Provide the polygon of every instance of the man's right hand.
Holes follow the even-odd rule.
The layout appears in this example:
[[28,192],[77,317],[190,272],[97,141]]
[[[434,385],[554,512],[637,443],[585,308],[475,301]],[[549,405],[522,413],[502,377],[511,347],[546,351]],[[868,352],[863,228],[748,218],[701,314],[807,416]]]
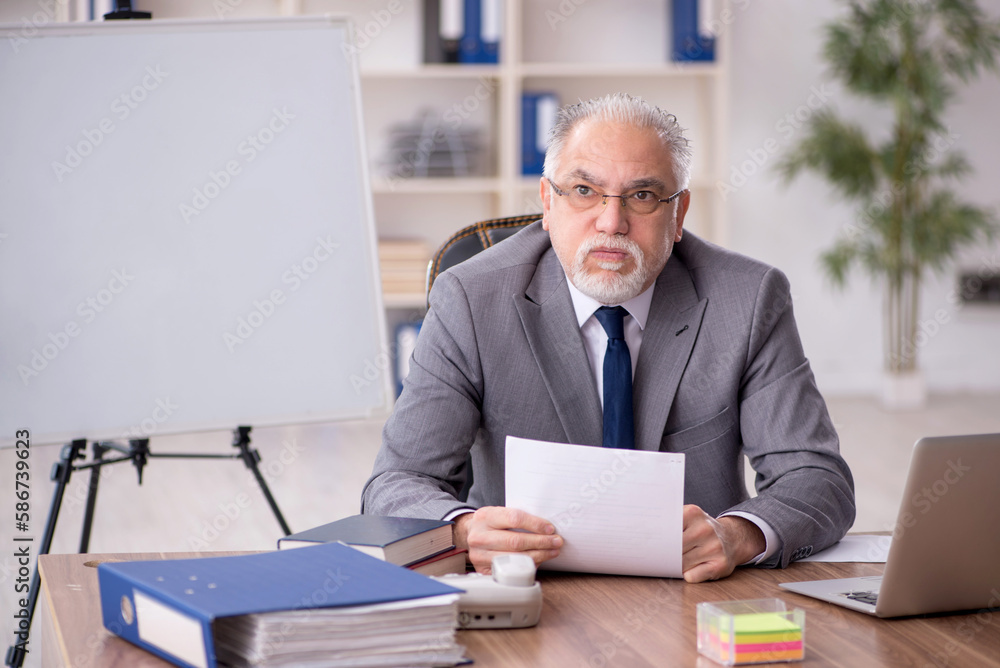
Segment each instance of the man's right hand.
[[558,555],[564,540],[555,533],[555,527],[548,521],[514,508],[487,506],[470,513],[466,513],[455,518],[455,543],[457,547],[467,549],[469,558],[478,573],[490,574],[493,556],[504,553],[521,552],[530,555],[537,565]]

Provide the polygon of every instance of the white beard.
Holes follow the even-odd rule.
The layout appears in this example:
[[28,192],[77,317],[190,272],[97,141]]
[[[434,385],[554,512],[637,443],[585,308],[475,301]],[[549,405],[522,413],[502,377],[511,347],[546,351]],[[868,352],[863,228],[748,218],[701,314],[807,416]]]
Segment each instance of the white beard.
[[[581,245],[568,272],[571,282],[584,294],[606,305],[615,305],[620,304],[640,294],[647,280],[649,272],[645,257],[640,247],[633,241],[625,237],[601,235],[590,239]],[[590,252],[598,246],[622,250],[630,254],[635,266],[628,274],[622,274],[617,272],[626,262],[600,261],[597,266],[606,271],[590,273],[584,266]]]

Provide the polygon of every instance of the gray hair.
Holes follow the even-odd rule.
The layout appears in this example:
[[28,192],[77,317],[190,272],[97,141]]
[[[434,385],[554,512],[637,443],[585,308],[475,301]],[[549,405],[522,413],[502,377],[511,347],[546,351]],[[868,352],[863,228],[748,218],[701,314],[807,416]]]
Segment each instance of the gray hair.
[[691,164],[691,146],[674,116],[638,97],[623,93],[615,93],[562,107],[558,112],[555,123],[549,135],[544,162],[543,175],[554,180],[557,163],[571,131],[581,122],[591,120],[620,123],[639,128],[651,128],[655,130],[672,156],[674,175],[680,188],[688,188],[690,182]]

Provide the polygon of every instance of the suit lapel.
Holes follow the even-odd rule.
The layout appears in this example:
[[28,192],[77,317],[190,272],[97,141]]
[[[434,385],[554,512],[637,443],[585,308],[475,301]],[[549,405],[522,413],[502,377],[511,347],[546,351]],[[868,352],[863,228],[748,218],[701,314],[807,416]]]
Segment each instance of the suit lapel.
[[646,329],[644,331],[633,386],[634,411],[636,418],[636,448],[643,450],[658,450],[678,386],[698,336],[707,301],[702,298],[699,302],[689,271],[675,253],[668,261],[656,283]]
[[524,295],[514,295],[514,301],[527,339],[569,443],[600,446],[602,442],[602,410],[562,267],[551,249],[544,254]]

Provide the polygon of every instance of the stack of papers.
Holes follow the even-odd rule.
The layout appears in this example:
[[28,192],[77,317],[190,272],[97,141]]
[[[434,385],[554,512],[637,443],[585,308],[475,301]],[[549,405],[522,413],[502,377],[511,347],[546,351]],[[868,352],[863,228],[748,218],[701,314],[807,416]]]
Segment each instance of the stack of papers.
[[835,544],[800,560],[821,562],[886,563],[891,539],[891,535],[848,535]]
[[505,478],[506,505],[549,520],[564,541],[559,556],[540,564],[544,569],[610,574],[679,578],[683,576],[682,554],[684,476],[684,454],[606,448],[548,442],[508,436],[506,441]]
[[412,121],[397,124],[389,129],[388,148],[383,160],[384,171],[390,179],[410,178],[459,177],[483,176],[486,172],[486,154],[482,128],[470,127],[470,123],[462,123],[456,128],[453,123],[444,121],[450,114],[432,109],[422,109]]
[[412,239],[380,239],[378,243],[379,267],[384,294],[409,294],[424,295],[426,288],[428,266],[431,256],[431,250],[425,241]]
[[462,647],[454,643],[455,620],[458,613],[456,595],[444,596],[346,608],[315,609],[240,616],[220,619],[215,625],[217,659],[221,665],[270,667],[289,666],[305,667],[312,666],[451,666],[463,661]]

